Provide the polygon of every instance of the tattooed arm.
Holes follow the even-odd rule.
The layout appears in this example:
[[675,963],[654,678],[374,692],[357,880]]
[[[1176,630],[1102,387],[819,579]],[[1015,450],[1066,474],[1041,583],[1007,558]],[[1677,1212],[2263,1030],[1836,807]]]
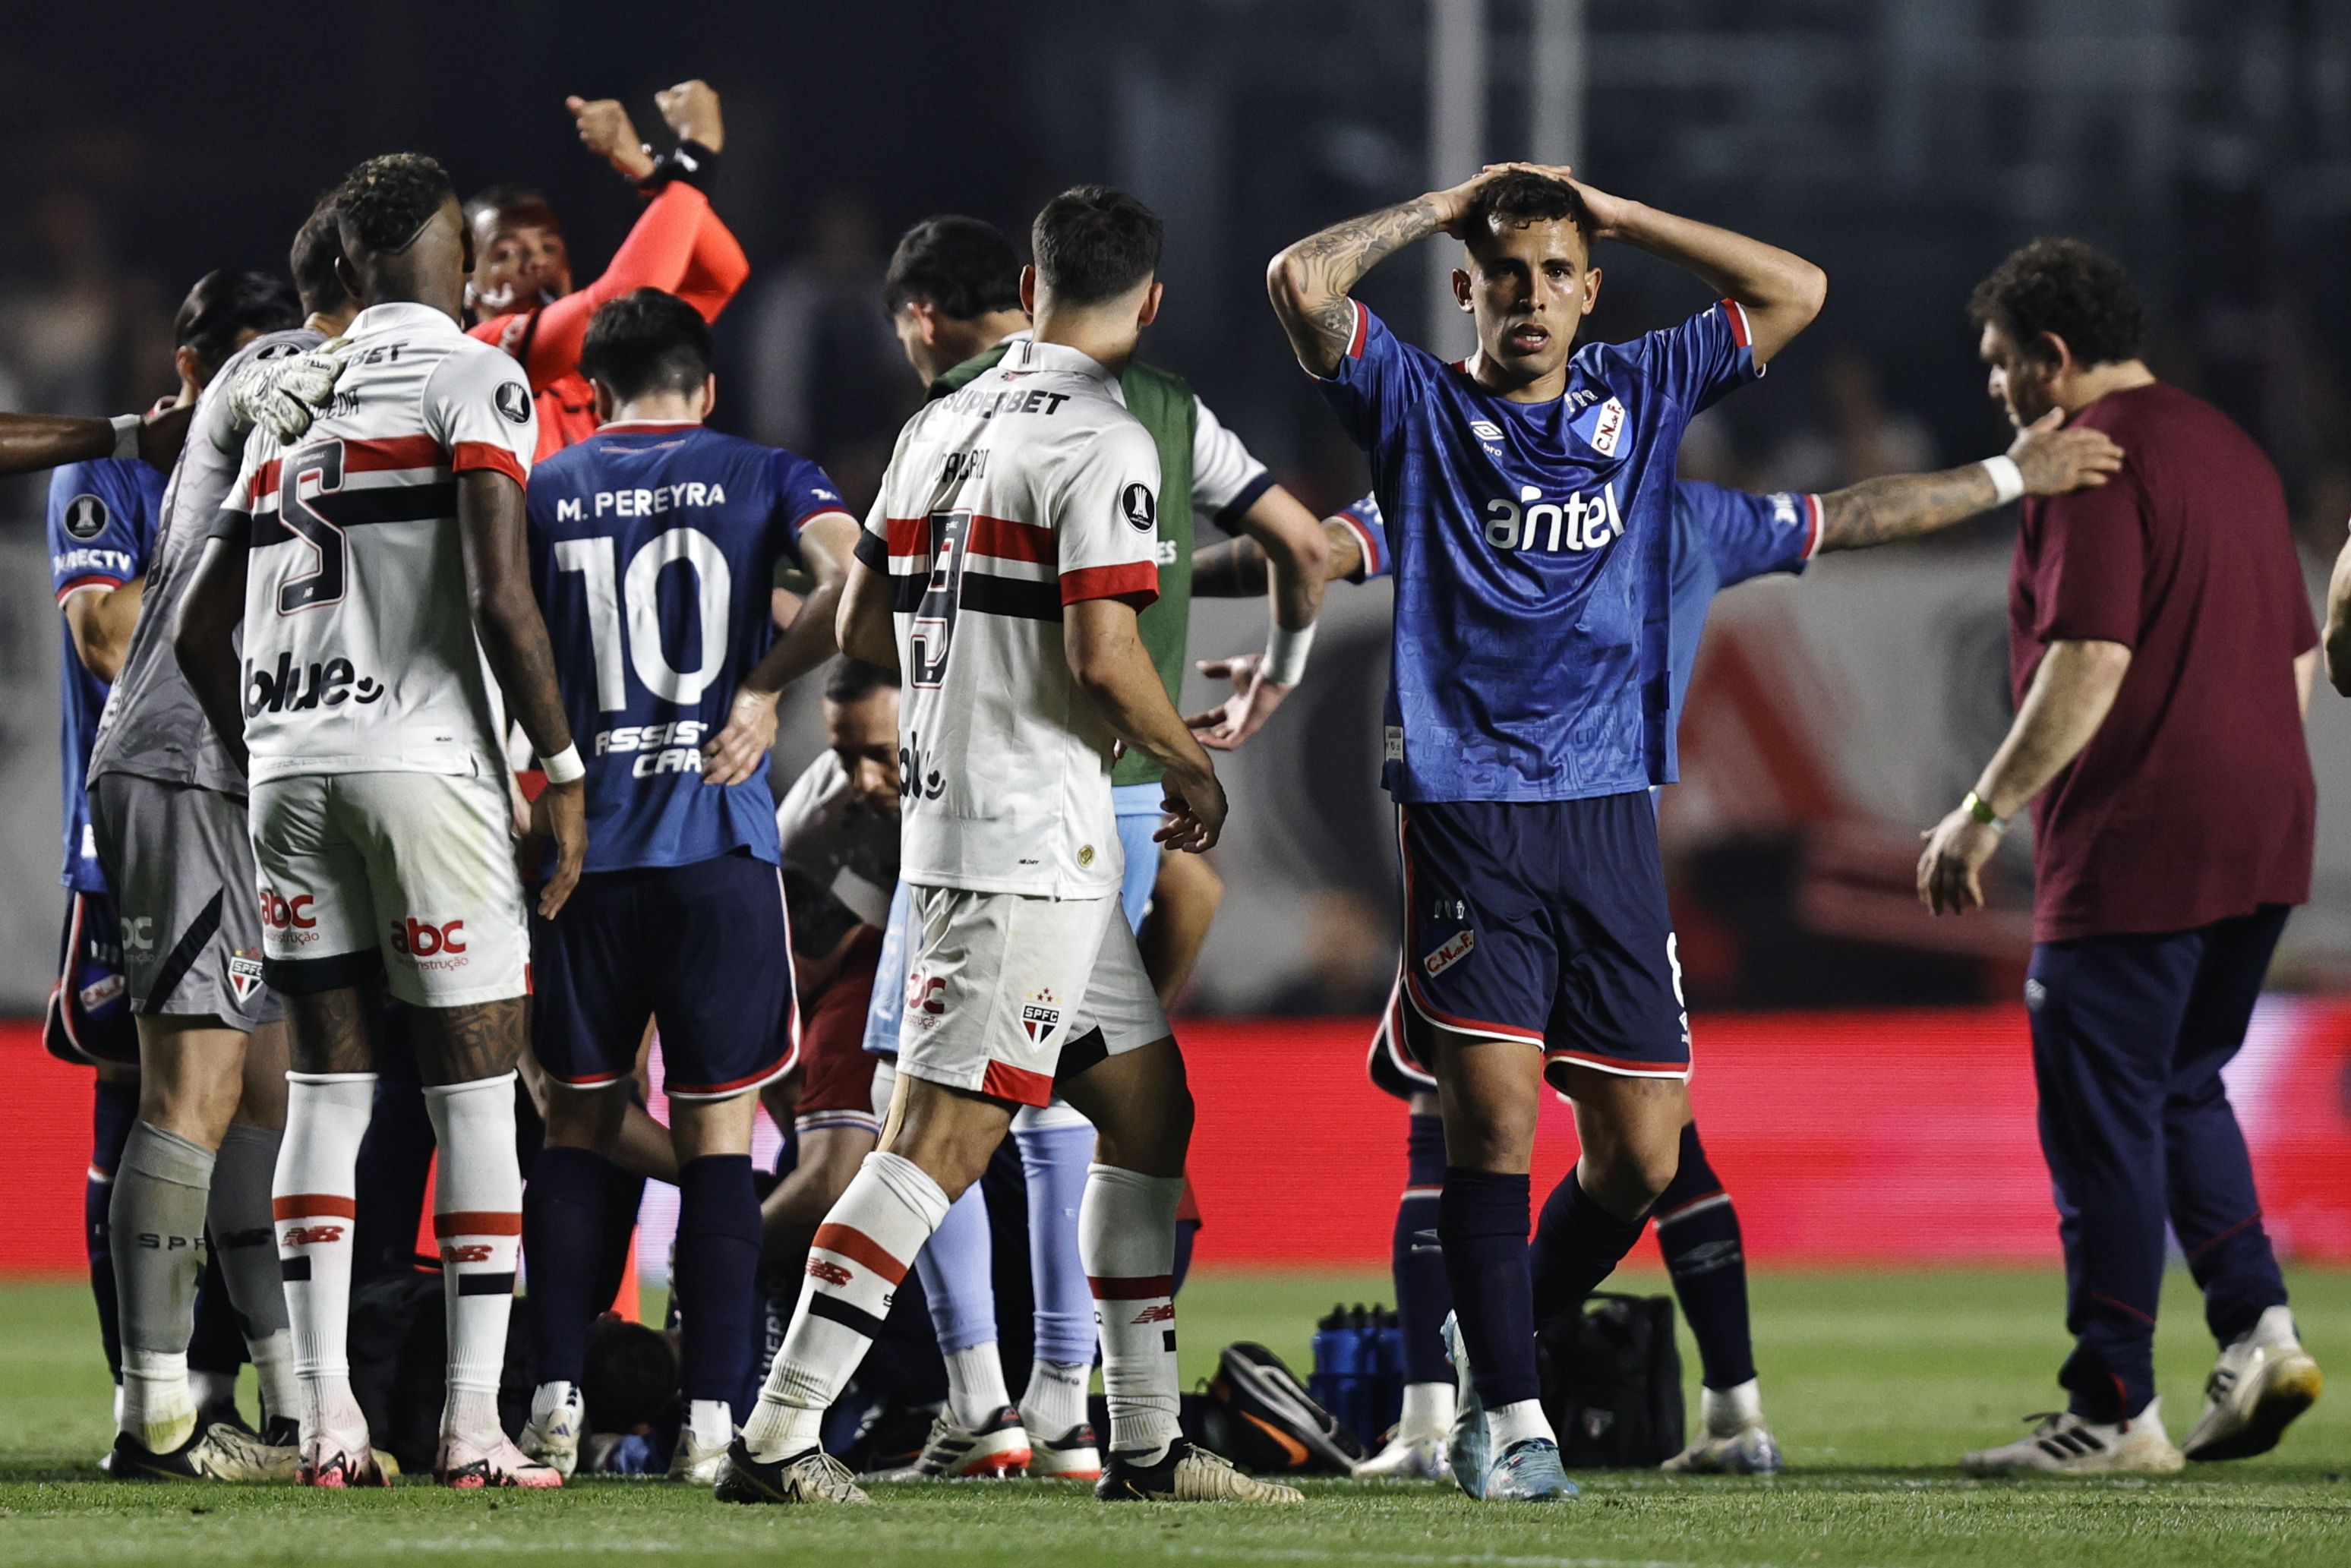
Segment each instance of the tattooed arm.
[[1268,287],[1272,304],[1302,368],[1327,378],[1336,370],[1355,331],[1355,315],[1349,291],[1373,267],[1400,248],[1440,231],[1453,234],[1476,187],[1505,171],[1495,164],[1462,184],[1338,224],[1295,243],[1276,256],[1268,267]]
[[[1936,531],[2000,505],[1991,473],[1983,462],[1939,472],[1873,478],[1822,497],[1823,529],[1818,552],[1865,549]],[[2087,428],[2062,429],[2063,411],[2056,411],[2020,433],[2006,455],[2016,464],[2027,495],[2053,495],[2101,485],[2122,465],[2123,452],[2102,432]]]

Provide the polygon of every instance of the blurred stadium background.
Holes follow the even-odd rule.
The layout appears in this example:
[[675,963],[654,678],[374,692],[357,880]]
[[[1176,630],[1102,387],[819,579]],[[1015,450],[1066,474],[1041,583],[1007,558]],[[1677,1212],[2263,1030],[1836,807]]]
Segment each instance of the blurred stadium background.
[[[1259,283],[1266,256],[1316,225],[1454,179],[1490,156],[1572,161],[1596,183],[1789,244],[1829,269],[1829,309],[1759,389],[1699,423],[1684,473],[1759,488],[1818,488],[1983,456],[2005,443],[1961,309],[1969,287],[2011,246],[2039,233],[2081,235],[2125,260],[2149,307],[2158,372],[2216,401],[2252,432],[2284,473],[2315,599],[2351,510],[2351,9],[2329,0],[1180,0],[760,6],[515,0],[487,9],[380,0],[364,7],[241,5],[233,29],[202,8],[146,5],[15,16],[0,39],[0,407],[99,414],[142,405],[171,387],[168,316],[190,281],[217,265],[277,267],[312,196],[363,155],[410,147],[441,156],[465,191],[502,180],[539,186],[562,213],[583,281],[632,218],[635,200],[576,144],[564,95],[622,96],[646,127],[655,88],[700,74],[724,94],[729,140],[716,204],[758,268],[723,321],[719,424],[815,455],[862,507],[917,389],[882,317],[877,285],[894,235],[924,214],[963,210],[1018,231],[1052,190],[1097,178],[1136,191],[1168,220],[1168,308],[1147,340],[1308,503],[1330,510],[1367,487],[1363,464],[1290,362]],[[1665,831],[1700,1065],[1695,1091],[1761,1263],[2031,1262],[2055,1256],[2018,994],[2028,945],[2029,854],[2012,834],[1986,916],[1932,922],[1909,893],[1917,836],[1967,786],[2008,722],[2002,620],[2011,512],[1938,538],[1740,590],[1719,607],[1692,696]],[[1237,812],[1216,862],[1228,892],[1191,998],[1207,1262],[1374,1264],[1385,1256],[1403,1118],[1362,1080],[1363,1039],[1393,975],[1394,831],[1375,775],[1387,589],[1334,591],[1310,685],[1228,770]],[[2281,1243],[2303,1260],[2351,1261],[2351,714],[2322,694],[2310,727],[2322,798],[2317,900],[2291,925],[2267,1002],[2233,1079]],[[10,482],[0,514],[0,1016],[38,1011],[57,943],[57,622],[41,574],[40,484]],[[0,1024],[12,1089],[0,1099],[0,1271],[76,1270],[89,1079],[43,1058],[30,1027]],[[1592,330],[1618,339],[1693,305],[1695,284],[1620,252]],[[1427,263],[1384,269],[1365,292],[1397,324],[1467,347]],[[1196,654],[1257,646],[1262,610],[1204,604],[1194,621]],[[806,697],[778,758],[785,779],[816,745]],[[1552,1108],[1540,1179],[1573,1155],[1563,1107]]]

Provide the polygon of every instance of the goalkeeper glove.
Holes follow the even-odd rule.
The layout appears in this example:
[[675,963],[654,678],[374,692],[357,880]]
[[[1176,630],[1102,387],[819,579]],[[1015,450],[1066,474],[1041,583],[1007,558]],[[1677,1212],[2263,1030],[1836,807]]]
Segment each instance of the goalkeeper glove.
[[239,424],[261,429],[283,445],[297,442],[332,402],[334,390],[354,347],[349,339],[338,337],[311,350],[294,356],[259,361],[241,371],[227,391],[231,416]]

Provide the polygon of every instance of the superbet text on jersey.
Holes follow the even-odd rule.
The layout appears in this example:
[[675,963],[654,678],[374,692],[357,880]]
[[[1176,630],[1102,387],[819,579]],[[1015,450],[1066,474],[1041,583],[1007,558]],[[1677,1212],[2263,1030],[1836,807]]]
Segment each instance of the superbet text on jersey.
[[772,643],[771,587],[778,560],[796,560],[799,532],[813,517],[844,509],[832,481],[810,460],[689,423],[609,423],[589,439],[551,457],[533,474],[528,499],[532,578],[554,647],[567,713],[586,763],[590,872],[689,863],[745,847],[772,864],[778,858],[767,758],[744,782],[720,789],[702,783],[700,745],[725,727],[735,691]]

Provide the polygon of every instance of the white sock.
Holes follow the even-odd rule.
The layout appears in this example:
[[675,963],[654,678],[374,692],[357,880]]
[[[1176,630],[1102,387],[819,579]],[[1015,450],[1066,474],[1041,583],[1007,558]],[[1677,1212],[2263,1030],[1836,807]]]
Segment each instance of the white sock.
[[521,1230],[522,1184],[515,1145],[514,1072],[491,1078],[425,1088],[425,1099],[439,1146],[434,1224],[443,1268],[449,1359],[442,1433],[495,1443],[502,1439],[496,1400],[503,1368]]
[[949,1387],[949,1412],[954,1422],[967,1430],[978,1430],[1011,1402],[1005,1384],[998,1344],[992,1341],[945,1354],[946,1368]]
[[1123,1167],[1091,1165],[1080,1215],[1080,1251],[1095,1299],[1113,1451],[1154,1463],[1178,1434],[1179,1396],[1172,1276],[1176,1212],[1184,1185],[1181,1177],[1153,1177]]
[[1488,1412],[1488,1426],[1492,1452],[1498,1458],[1516,1443],[1531,1438],[1556,1441],[1554,1433],[1538,1401],[1529,1399],[1497,1407]]
[[729,1405],[725,1401],[697,1399],[690,1401],[686,1425],[697,1444],[704,1448],[722,1447],[730,1442],[734,1430]]
[[947,1212],[948,1199],[935,1180],[912,1162],[893,1153],[871,1153],[815,1234],[800,1297],[784,1341],[743,1432],[753,1458],[770,1462],[818,1447],[821,1419],[880,1331],[896,1286]]
[[192,1369],[186,1375],[188,1387],[195,1407],[200,1412],[219,1404],[235,1405],[238,1376],[236,1372],[206,1371]]
[[185,1354],[137,1350],[126,1344],[121,1353],[119,1428],[130,1433],[152,1452],[164,1454],[179,1448],[194,1429],[198,1410],[190,1381]]
[[1440,1437],[1447,1433],[1456,1411],[1456,1391],[1453,1384],[1439,1382],[1408,1383],[1404,1389],[1402,1409],[1396,1430],[1397,1440],[1409,1443]]
[[1708,1437],[1730,1437],[1748,1427],[1762,1426],[1759,1380],[1752,1378],[1727,1391],[1701,1387],[1701,1420]]
[[539,1385],[534,1390],[531,1406],[531,1419],[535,1422],[545,1418],[567,1405],[578,1406],[579,1397],[575,1385],[569,1382],[558,1380]]
[[1040,1360],[1032,1363],[1032,1372],[1019,1408],[1026,1429],[1033,1436],[1054,1441],[1087,1421],[1087,1394],[1093,1370],[1090,1364],[1063,1364]]
[[118,1164],[109,1206],[110,1254],[117,1286],[120,1333],[123,1408],[121,1428],[154,1454],[172,1451],[187,1441],[195,1427],[199,1403],[189,1383],[186,1357],[193,1329],[195,1299],[205,1261],[205,1205],[217,1163],[214,1152],[142,1120],[133,1125]]
[[350,1389],[347,1341],[350,1291],[357,1151],[371,1121],[377,1075],[288,1073],[287,1122],[272,1186],[275,1224],[300,1395],[298,1415],[306,1437],[329,1427],[345,1432],[364,1431],[364,1418]]

